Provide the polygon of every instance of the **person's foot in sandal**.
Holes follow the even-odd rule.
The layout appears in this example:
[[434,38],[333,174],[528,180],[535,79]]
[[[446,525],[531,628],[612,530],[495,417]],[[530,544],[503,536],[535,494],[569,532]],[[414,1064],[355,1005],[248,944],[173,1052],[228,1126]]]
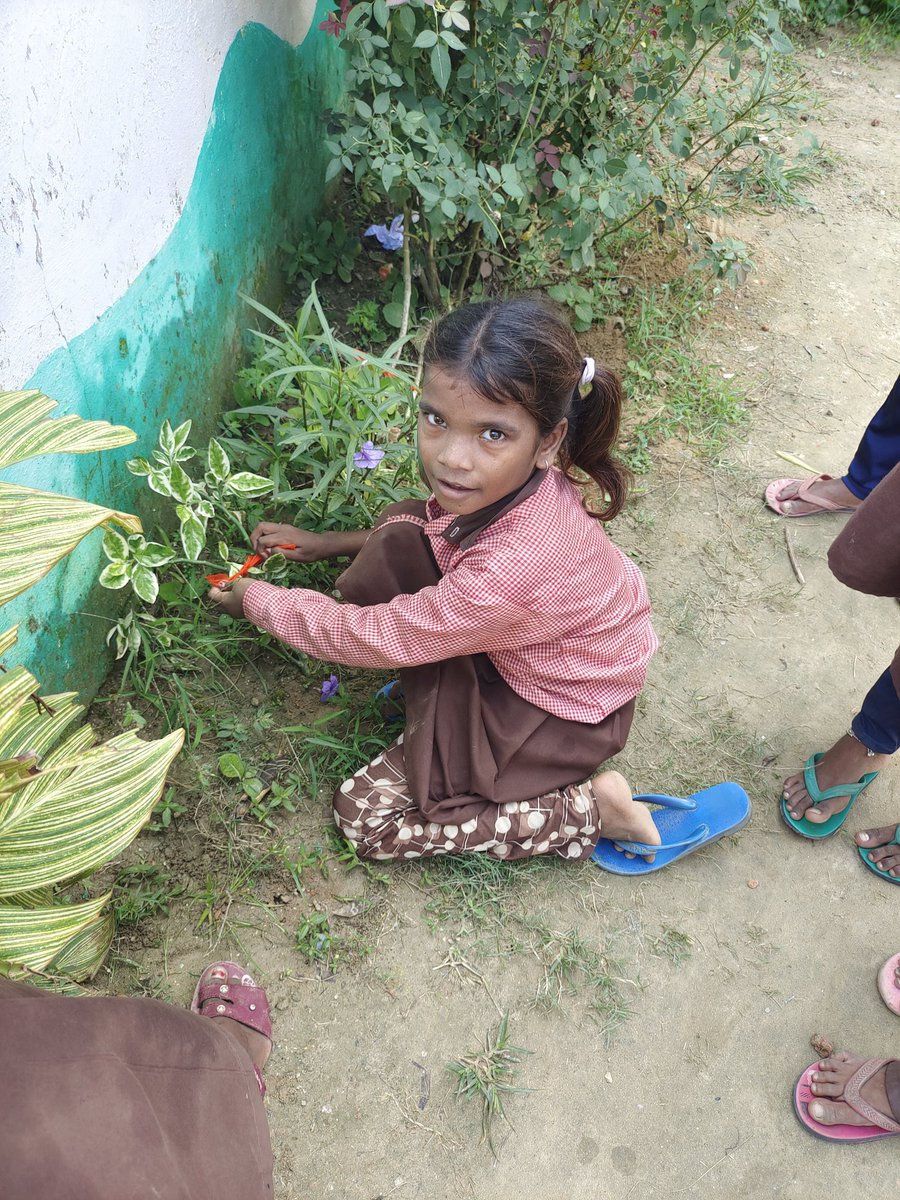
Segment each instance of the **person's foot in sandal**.
[[[809,1115],[822,1125],[845,1125],[868,1126],[871,1121],[842,1100],[846,1085],[868,1059],[838,1050],[829,1057],[819,1062],[811,1077],[810,1088],[815,1098],[809,1104]],[[892,1115],[885,1084],[885,1072],[883,1067],[859,1088],[860,1098],[891,1122]]]
[[265,991],[255,983],[251,975],[236,963],[218,962],[205,968],[198,981],[191,1007],[192,1011],[215,1021],[218,1026],[241,1046],[253,1063],[261,1090],[265,1091],[260,1074],[268,1059],[272,1049],[270,1009]]
[[[596,799],[600,822],[601,837],[614,841],[637,842],[649,845],[659,845],[661,840],[659,832],[653,821],[650,808],[645,804],[634,800],[632,791],[624,777],[618,771],[605,771],[590,779],[590,786]],[[646,862],[653,862],[655,855],[643,855]]]
[[[766,491],[766,498],[770,508],[780,515],[793,517],[825,512],[844,512],[856,509],[862,501],[846,487],[840,478],[823,475],[802,480],[793,479],[778,481],[783,485],[777,489],[771,484]],[[800,496],[801,488],[804,498]]]
[[[866,774],[879,771],[889,756],[877,754],[871,757],[864,745],[848,733],[839,739],[821,758],[815,766],[815,778],[821,792],[842,785],[854,785]],[[822,824],[835,814],[844,811],[850,803],[850,796],[845,795],[826,800],[816,804],[807,792],[803,770],[785,780],[782,794],[788,814],[795,820],[805,819],[814,824]]]
[[857,844],[873,864],[876,864],[881,871],[895,878],[900,878],[900,846],[895,842],[899,831],[898,824],[886,827],[878,827],[858,832],[854,836]]

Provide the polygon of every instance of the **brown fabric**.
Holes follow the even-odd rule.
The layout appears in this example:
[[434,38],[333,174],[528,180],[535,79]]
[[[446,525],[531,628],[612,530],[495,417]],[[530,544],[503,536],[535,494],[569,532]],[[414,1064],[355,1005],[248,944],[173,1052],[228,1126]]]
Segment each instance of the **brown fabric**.
[[[633,716],[633,700],[596,725],[557,718],[523,699],[503,680],[485,653],[400,670],[408,721],[403,744],[406,788],[425,820],[441,823],[463,823],[477,817],[486,805],[526,800],[553,792],[583,780],[624,746]],[[399,593],[411,593],[437,582],[441,576],[420,526],[412,521],[391,523],[370,540],[336,584],[342,596],[353,603],[367,605],[387,602]],[[424,517],[424,505],[416,501],[389,506],[380,520],[401,515]]]
[[215,1022],[153,1000],[121,997],[64,997],[0,978],[0,1078],[3,1090],[3,1112],[0,1126],[0,1193],[5,1200],[213,1200],[271,1200],[273,1166],[265,1112],[251,1061],[237,1042]]
[[867,594],[894,597],[900,596],[900,463],[881,482],[855,511],[829,549],[828,560],[831,571],[847,587]]
[[[900,463],[890,472],[862,503],[851,517],[828,551],[829,567],[837,579],[852,589],[871,595],[894,597],[900,596]],[[900,647],[891,664],[891,677],[900,695]]]
[[459,545],[461,549],[468,549],[483,530],[537,491],[546,474],[546,470],[536,468],[524,485],[494,503],[471,514],[459,516],[441,535],[445,540]]
[[426,819],[410,796],[404,772],[403,738],[341,785],[334,795],[335,823],[355,846],[359,856],[383,860],[475,852],[482,852],[499,859],[514,860],[541,854],[553,854],[571,860],[589,857],[600,835],[599,807],[589,782],[522,801],[499,804],[483,802],[475,814],[457,823],[440,823]]
[[895,1121],[900,1123],[900,1060],[894,1059],[886,1065],[884,1073],[884,1082],[891,1113]]

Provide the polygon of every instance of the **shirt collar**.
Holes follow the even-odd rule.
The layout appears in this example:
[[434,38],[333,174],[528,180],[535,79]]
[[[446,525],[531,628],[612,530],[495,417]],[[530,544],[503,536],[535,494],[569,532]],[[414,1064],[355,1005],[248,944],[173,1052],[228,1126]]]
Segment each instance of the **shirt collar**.
[[[491,504],[473,513],[453,517],[440,536],[450,543],[457,545],[463,550],[468,549],[485,529],[536,492],[547,474],[546,470],[535,468],[528,480],[519,488]],[[436,501],[433,501],[434,507],[443,511]]]

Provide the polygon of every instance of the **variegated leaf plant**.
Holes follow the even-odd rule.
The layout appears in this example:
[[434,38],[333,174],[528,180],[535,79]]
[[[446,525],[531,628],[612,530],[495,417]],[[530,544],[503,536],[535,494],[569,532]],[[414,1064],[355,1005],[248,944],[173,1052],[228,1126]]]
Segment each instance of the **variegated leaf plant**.
[[[93,976],[107,953],[115,929],[107,895],[69,903],[58,894],[63,886],[94,871],[123,850],[144,826],[162,793],[168,769],[181,746],[184,733],[179,730],[158,741],[143,741],[128,732],[99,745],[91,726],[73,727],[84,712],[73,692],[40,698],[37,681],[24,666],[0,672],[0,974],[56,985],[68,990]],[[97,526],[139,535],[142,526],[136,516],[75,499],[0,481],[0,605],[26,591]],[[0,392],[0,470],[39,454],[92,452],[122,446],[136,439],[131,429],[73,416],[47,419],[56,404],[38,391]],[[0,633],[0,661],[16,643],[16,627]]]

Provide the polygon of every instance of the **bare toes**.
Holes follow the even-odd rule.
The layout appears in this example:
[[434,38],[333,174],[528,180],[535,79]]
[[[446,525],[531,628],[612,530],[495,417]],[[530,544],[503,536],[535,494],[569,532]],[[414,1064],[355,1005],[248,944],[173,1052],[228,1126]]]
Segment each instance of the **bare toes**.
[[861,1125],[869,1123],[846,1104],[840,1102],[815,1100],[809,1104],[809,1114],[813,1119],[822,1124],[829,1125],[838,1124]]
[[874,847],[886,845],[892,842],[897,830],[897,826],[893,825],[889,827],[877,827],[857,832],[854,836],[858,845],[865,847]]

